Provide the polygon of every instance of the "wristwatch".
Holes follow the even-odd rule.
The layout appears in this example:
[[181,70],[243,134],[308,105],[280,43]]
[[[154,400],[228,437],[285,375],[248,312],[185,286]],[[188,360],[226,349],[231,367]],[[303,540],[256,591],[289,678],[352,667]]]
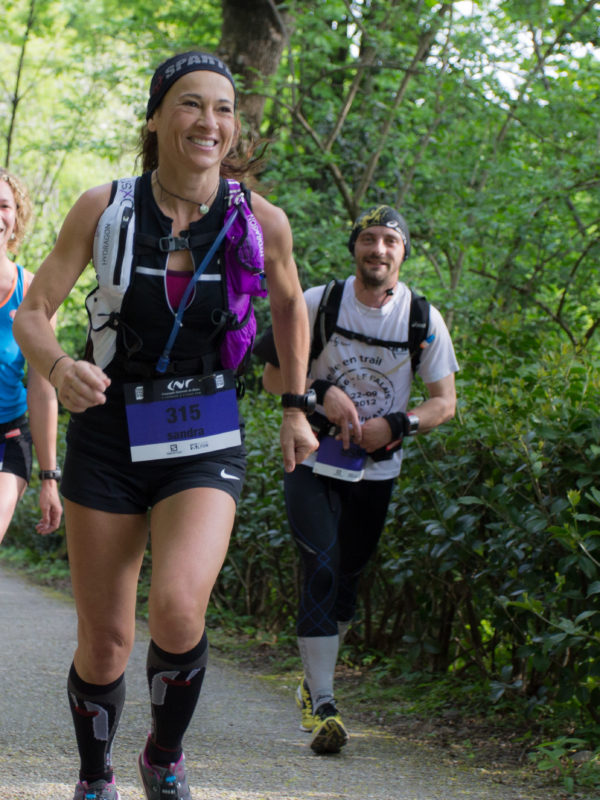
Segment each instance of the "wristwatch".
[[58,481],[61,479],[62,475],[60,468],[49,470],[40,470],[39,474],[39,478],[41,481],[46,480],[54,480]]
[[312,388],[303,394],[284,393],[281,397],[281,401],[283,409],[290,408],[297,408],[308,414],[312,413],[315,409],[316,405],[316,392]]
[[407,435],[412,436],[416,435],[418,432],[420,422],[419,417],[413,414],[407,414],[407,418],[409,425],[409,429]]

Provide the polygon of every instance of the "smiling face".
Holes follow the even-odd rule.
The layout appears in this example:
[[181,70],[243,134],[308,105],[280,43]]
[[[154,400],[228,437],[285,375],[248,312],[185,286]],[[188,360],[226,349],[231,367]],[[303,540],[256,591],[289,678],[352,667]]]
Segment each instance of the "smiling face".
[[6,180],[0,179],[0,252],[6,253],[11,248],[12,242],[12,238],[17,222],[17,212],[15,198],[12,189]]
[[365,287],[372,288],[386,287],[391,288],[397,283],[400,266],[404,258],[405,248],[401,235],[395,229],[382,226],[373,226],[365,229],[359,233],[354,245],[354,254],[356,263],[357,275]]
[[235,96],[231,82],[220,74],[205,70],[196,70],[188,73],[174,83],[148,122],[148,130],[157,134],[160,163],[173,160],[186,165],[190,170],[218,168],[236,140],[239,128],[234,111]]

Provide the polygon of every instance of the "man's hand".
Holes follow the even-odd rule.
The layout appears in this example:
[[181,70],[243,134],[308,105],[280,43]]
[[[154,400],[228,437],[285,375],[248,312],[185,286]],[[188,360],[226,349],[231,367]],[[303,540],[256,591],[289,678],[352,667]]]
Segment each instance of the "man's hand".
[[340,428],[340,433],[337,438],[342,439],[344,449],[348,449],[351,440],[360,445],[362,437],[362,429],[358,415],[354,404],[350,398],[343,390],[336,386],[330,386],[326,391],[323,402],[323,408],[328,420]]
[[374,417],[367,420],[362,427],[362,446],[368,453],[372,453],[390,443],[392,432],[389,424],[384,417]]
[[319,443],[310,426],[304,413],[298,409],[284,409],[280,434],[280,438],[285,472],[292,472],[296,466],[304,461],[312,452],[318,448]]

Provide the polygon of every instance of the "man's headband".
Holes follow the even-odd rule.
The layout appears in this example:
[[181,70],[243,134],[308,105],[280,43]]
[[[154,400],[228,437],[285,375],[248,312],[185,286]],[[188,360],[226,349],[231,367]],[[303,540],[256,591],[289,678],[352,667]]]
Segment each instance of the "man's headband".
[[379,226],[390,228],[397,231],[400,235],[403,241],[405,250],[404,259],[408,257],[411,249],[409,229],[405,219],[394,209],[386,205],[380,205],[371,208],[360,214],[353,224],[348,243],[348,247],[352,255],[354,255],[354,245],[359,234],[364,230],[370,227]]

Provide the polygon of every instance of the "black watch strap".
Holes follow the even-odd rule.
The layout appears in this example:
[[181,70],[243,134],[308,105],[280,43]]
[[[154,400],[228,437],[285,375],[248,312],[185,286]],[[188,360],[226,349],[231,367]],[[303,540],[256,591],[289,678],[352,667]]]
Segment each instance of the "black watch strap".
[[329,381],[322,379],[317,379],[313,381],[311,388],[315,391],[317,403],[320,405],[323,405],[325,395],[329,388],[335,385],[335,384]]
[[314,389],[309,389],[306,393],[300,394],[284,393],[281,397],[282,408],[297,408],[307,413],[311,413],[314,411],[316,404],[316,394]]
[[57,468],[50,470],[40,470],[39,474],[39,478],[41,481],[46,480],[54,480],[58,481],[62,478],[62,474],[61,469]]

